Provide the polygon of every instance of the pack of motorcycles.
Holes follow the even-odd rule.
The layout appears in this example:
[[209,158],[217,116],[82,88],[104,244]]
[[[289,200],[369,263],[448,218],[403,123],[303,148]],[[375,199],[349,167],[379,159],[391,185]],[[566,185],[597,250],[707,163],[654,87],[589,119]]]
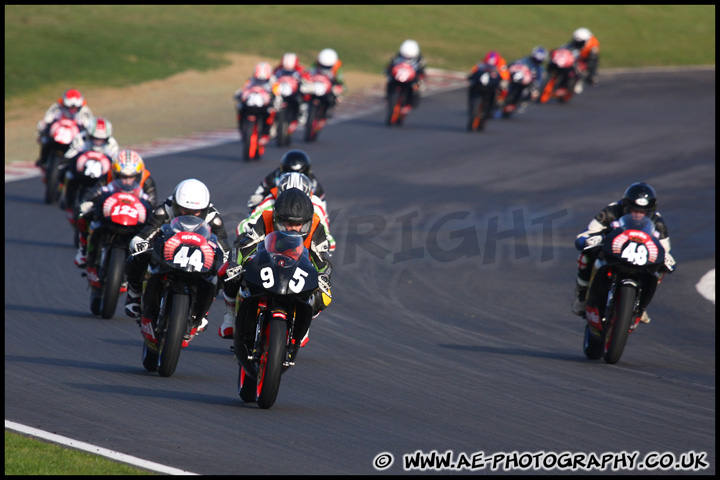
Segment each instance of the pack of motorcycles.
[[[276,401],[281,377],[295,362],[298,349],[294,335],[295,314],[306,309],[318,284],[317,274],[301,241],[291,235],[275,232],[266,237],[244,269],[243,285],[238,295],[239,304],[246,301],[256,322],[254,342],[243,341],[236,335],[232,348],[238,361],[238,393],[244,402],[256,402],[260,408],[270,408]],[[169,377],[175,372],[181,351],[197,332],[219,289],[217,271],[222,261],[222,254],[208,224],[197,217],[180,216],[164,226],[152,245],[152,259],[145,283],[157,286],[150,320],[144,317],[140,324],[143,341],[142,364],[147,369]],[[628,336],[639,325],[635,313],[648,277],[663,265],[664,250],[652,234],[650,224],[639,225],[623,218],[601,244],[592,247],[601,249],[603,289],[598,298],[608,299],[603,305],[592,307],[586,316],[587,323],[583,340],[583,351],[589,359],[604,358],[607,363],[619,362]],[[304,86],[291,77],[279,77],[276,100],[257,92],[242,98],[243,119],[240,123],[244,160],[261,158],[263,149],[259,142],[260,126],[267,118],[272,107],[275,111],[274,135],[278,146],[288,146],[297,127],[304,127],[304,141],[314,142],[327,121],[328,111],[335,103],[330,81],[321,75],[316,75]],[[102,213],[90,228],[97,241],[97,277],[88,278],[91,292],[90,307],[92,313],[107,319],[113,317],[124,282],[125,263],[129,253],[129,241],[143,226],[152,213],[150,205],[140,199],[140,190],[127,189],[108,194],[101,199]],[[499,77],[481,68],[468,80],[468,131],[478,131],[498,113],[507,118],[535,97],[541,104],[553,98],[566,103],[574,95],[576,82],[584,82],[585,68],[560,49],[551,56],[547,68],[547,77],[541,91],[531,92],[532,80],[530,73],[518,67],[512,71],[506,99],[501,106],[495,101],[500,87]],[[413,107],[412,96],[416,87],[416,73],[410,64],[399,64],[388,73],[386,125],[401,125]],[[63,118],[49,129],[54,142],[44,177],[46,203],[57,202],[62,188],[61,171],[67,149],[79,128],[71,121]],[[88,172],[75,201],[81,203],[83,192],[108,171],[109,160],[81,154],[83,165],[78,172]],[[69,219],[77,239],[76,219]]]

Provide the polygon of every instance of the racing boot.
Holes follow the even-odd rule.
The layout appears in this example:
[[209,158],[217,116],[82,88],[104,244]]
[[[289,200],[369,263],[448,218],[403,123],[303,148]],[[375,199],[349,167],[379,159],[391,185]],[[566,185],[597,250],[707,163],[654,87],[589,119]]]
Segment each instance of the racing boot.
[[85,268],[87,263],[86,246],[81,243],[78,248],[74,261],[75,264],[78,268],[83,269]]
[[577,315],[582,316],[585,314],[585,309],[587,298],[587,284],[583,285],[581,280],[577,279],[576,278],[575,298],[572,304],[572,312]]
[[228,298],[223,291],[223,295],[225,300],[226,312],[224,315],[224,319],[222,324],[219,328],[218,335],[222,338],[228,339],[232,339],[234,331],[236,314],[236,299],[228,299]]
[[125,307],[124,308],[126,316],[133,318],[139,318],[141,311],[141,293],[139,290],[135,290],[131,285],[128,285],[126,297]]

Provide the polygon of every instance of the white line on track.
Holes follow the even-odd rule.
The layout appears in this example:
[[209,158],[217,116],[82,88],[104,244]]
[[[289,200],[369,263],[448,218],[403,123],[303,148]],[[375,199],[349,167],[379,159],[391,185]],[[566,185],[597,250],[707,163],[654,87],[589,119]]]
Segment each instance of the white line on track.
[[5,428],[19,433],[28,435],[42,439],[65,446],[103,456],[119,462],[126,463],[144,469],[171,475],[198,475],[198,474],[152,462],[103,448],[37,429],[13,422],[5,419]]
[[715,304],[715,269],[712,269],[704,275],[696,285],[696,288],[701,295],[708,300]]

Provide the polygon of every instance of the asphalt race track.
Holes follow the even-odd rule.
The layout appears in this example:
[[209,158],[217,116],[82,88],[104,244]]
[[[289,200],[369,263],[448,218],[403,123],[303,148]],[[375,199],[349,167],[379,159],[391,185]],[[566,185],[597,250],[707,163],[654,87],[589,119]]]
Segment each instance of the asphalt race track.
[[[237,371],[229,345],[216,334],[224,312],[221,296],[211,309],[210,328],[183,350],[175,375],[165,379],[142,368],[140,328],[119,309],[109,321],[90,315],[87,284],[73,264],[72,232],[61,210],[42,202],[43,185],[37,177],[5,184],[5,419],[166,465],[201,474],[403,474],[403,455],[417,452],[490,457],[496,453],[638,453],[637,462],[653,453],[694,454],[708,465],[698,473],[715,474],[715,305],[698,294],[695,285],[715,264],[715,70],[687,72],[604,75],[601,85],[563,104],[532,105],[521,116],[490,121],[485,132],[467,133],[465,89],[453,90],[425,98],[401,128],[386,127],[382,111],[327,126],[315,144],[304,144],[296,132],[294,145],[312,155],[314,171],[325,188],[337,249],[334,257],[333,304],[312,323],[309,345],[300,351],[297,364],[283,376],[277,403],[268,411],[242,402],[236,392]],[[662,283],[648,311],[653,322],[637,327],[618,365],[586,360],[582,350],[583,320],[570,313],[577,254],[572,241],[602,207],[619,198],[630,183],[642,180],[654,186],[670,231],[677,271]],[[262,161],[243,164],[239,142],[152,158],[147,163],[164,197],[184,177],[205,180],[234,240],[234,228],[246,213],[245,203],[263,176],[278,165],[283,151],[271,143]],[[373,466],[379,453],[391,453],[395,461],[384,471]],[[517,466],[511,470],[478,469],[475,473],[533,473]],[[679,470],[652,470],[672,474]]]

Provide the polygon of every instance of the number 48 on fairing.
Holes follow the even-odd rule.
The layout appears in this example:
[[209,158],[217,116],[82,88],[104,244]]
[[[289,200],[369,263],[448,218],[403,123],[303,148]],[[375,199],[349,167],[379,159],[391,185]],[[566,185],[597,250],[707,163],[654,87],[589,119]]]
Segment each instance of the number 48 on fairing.
[[647,247],[643,244],[637,243],[631,240],[627,245],[622,252],[621,257],[626,259],[629,262],[635,265],[645,265],[648,260],[648,251]]

